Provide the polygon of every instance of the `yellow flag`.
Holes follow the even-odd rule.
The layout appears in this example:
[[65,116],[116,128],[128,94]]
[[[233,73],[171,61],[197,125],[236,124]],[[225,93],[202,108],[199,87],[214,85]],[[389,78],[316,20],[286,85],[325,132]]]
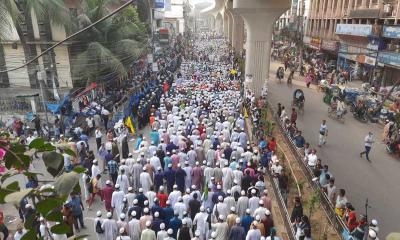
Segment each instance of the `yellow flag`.
[[248,118],[248,115],[247,110],[248,109],[244,108],[244,117],[247,118]]
[[133,133],[135,133],[135,129],[130,116],[129,115],[125,121],[125,125],[130,129],[131,133],[135,134]]

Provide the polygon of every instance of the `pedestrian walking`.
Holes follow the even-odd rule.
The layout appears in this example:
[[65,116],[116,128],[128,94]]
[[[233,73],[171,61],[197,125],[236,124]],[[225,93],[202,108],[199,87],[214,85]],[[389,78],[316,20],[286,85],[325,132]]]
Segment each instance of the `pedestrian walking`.
[[373,135],[372,131],[371,133],[370,131],[366,137],[365,135],[364,142],[365,151],[364,151],[360,153],[360,157],[361,157],[365,154],[366,155],[366,159],[371,162],[369,158],[369,154],[371,150],[373,144],[374,142]]
[[326,120],[322,120],[322,122],[319,129],[319,142],[318,146],[321,147],[321,146],[326,144],[326,139],[328,135],[328,128],[326,122]]

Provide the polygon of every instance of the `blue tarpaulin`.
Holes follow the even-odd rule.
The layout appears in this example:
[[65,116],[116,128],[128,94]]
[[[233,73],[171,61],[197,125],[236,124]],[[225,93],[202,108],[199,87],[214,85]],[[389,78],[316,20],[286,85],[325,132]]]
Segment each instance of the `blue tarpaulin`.
[[48,109],[54,114],[58,114],[60,111],[61,107],[62,107],[67,104],[70,103],[70,97],[71,96],[67,95],[63,98],[63,100],[56,104],[48,103],[46,104]]

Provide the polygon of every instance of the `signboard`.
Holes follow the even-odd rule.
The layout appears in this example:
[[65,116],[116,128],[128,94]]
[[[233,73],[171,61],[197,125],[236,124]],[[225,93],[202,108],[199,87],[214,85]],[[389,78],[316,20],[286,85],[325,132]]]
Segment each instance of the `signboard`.
[[372,25],[368,24],[337,24],[336,29],[336,34],[346,35],[361,36],[367,36],[372,34]]
[[166,12],[155,9],[154,12],[154,16],[153,14],[154,19],[164,19],[165,15],[165,13]]
[[327,40],[323,40],[321,45],[322,49],[323,49],[335,52],[338,50],[338,42],[336,41]]
[[380,52],[378,56],[378,62],[395,66],[400,67],[400,53],[392,52]]
[[154,72],[158,72],[158,64],[156,63],[152,63],[152,71]]
[[164,7],[164,0],[155,0],[154,4],[154,8],[159,9],[163,9]]
[[154,59],[153,61],[153,54],[147,54],[147,62],[149,63],[153,63]]
[[383,28],[382,36],[384,37],[391,38],[400,39],[400,27],[398,26],[392,26],[384,25]]
[[312,38],[310,42],[310,46],[315,49],[318,49],[319,50],[321,46],[321,41],[322,43],[321,39],[317,38]]

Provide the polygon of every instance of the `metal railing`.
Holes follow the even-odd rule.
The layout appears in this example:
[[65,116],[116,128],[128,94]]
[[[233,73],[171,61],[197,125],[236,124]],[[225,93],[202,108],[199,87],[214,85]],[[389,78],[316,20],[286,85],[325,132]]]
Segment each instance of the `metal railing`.
[[276,122],[279,127],[285,134],[283,134],[286,141],[292,152],[302,169],[306,176],[307,180],[314,191],[320,193],[320,197],[321,201],[320,201],[322,208],[326,214],[329,221],[336,231],[340,236],[344,230],[348,231],[347,227],[341,218],[335,213],[335,208],[329,199],[326,193],[320,190],[321,186],[320,187],[319,181],[313,181],[314,175],[312,170],[303,160],[304,156],[298,148],[294,144],[292,140],[286,133],[286,131],[282,125],[282,123],[278,117],[274,114],[274,110],[272,106],[267,102],[267,106],[270,110],[274,117]]

